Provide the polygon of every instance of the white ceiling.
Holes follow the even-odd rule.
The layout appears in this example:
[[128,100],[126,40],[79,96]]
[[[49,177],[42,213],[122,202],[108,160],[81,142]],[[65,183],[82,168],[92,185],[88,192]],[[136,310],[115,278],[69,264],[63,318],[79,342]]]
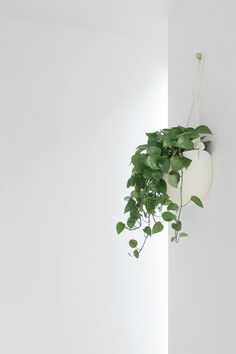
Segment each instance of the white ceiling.
[[33,20],[37,20],[55,24],[59,24],[77,26],[84,28],[98,30],[132,34],[154,37],[159,36],[161,32],[167,31],[167,0],[0,0],[0,16],[20,17]]

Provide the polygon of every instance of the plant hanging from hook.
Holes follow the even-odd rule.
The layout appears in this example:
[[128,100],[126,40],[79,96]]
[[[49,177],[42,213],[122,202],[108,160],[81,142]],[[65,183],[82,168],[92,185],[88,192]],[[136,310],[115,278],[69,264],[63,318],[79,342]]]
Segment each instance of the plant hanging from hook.
[[[132,173],[127,183],[127,188],[132,188],[130,194],[125,197],[126,205],[124,211],[127,216],[126,222],[119,221],[116,226],[116,231],[119,236],[124,230],[135,231],[142,228],[144,238],[139,242],[133,238],[129,240],[129,245],[131,249],[130,256],[139,258],[140,254],[144,248],[148,239],[157,234],[162,232],[165,226],[170,224],[172,232],[171,241],[178,243],[181,238],[188,236],[183,230],[181,218],[183,207],[191,203],[203,208],[202,198],[206,196],[210,189],[212,178],[212,160],[209,150],[211,131],[207,126],[198,124],[198,103],[202,69],[202,61],[203,57],[202,53],[197,53],[198,67],[196,82],[194,87],[193,98],[190,114],[187,121],[187,127],[179,126],[173,127],[150,133],[146,133],[148,139],[146,144],[138,146],[134,154],[131,159]],[[188,127],[193,115],[195,119],[195,127]]]

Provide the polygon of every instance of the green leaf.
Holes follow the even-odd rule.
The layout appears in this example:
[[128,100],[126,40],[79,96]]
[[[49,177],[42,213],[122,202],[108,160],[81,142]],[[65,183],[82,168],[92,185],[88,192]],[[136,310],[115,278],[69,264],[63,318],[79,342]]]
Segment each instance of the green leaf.
[[148,139],[148,146],[158,146],[159,144],[158,140],[157,142],[157,138],[156,133],[154,137],[153,134],[151,137],[151,134],[153,133],[149,134],[150,135]]
[[178,137],[183,136],[188,136],[191,138],[189,139],[194,139],[198,137],[199,137],[199,135],[195,129],[190,127],[189,127],[184,130],[186,131],[178,135]]
[[139,256],[139,251],[138,250],[134,250],[133,255],[134,253],[135,258],[137,258],[138,260]]
[[159,167],[162,172],[167,173],[169,171],[170,165],[170,159],[165,157],[162,157],[157,163]]
[[160,156],[161,152],[161,149],[159,147],[155,146],[149,146],[148,151],[149,154],[151,155]]
[[172,170],[172,171],[169,172],[169,176],[175,175],[174,176],[176,177],[177,181],[177,185],[175,184],[176,182],[176,180],[173,180],[170,182],[174,181],[173,182],[176,186],[177,187],[179,183],[180,179],[180,173]]
[[170,203],[167,208],[169,210],[177,211],[179,208],[179,206],[175,203]]
[[157,197],[156,198],[156,203],[159,204],[166,205],[166,204],[168,200],[168,196],[166,195],[161,195]]
[[160,180],[162,178],[163,174],[161,171],[156,171],[158,172],[153,172],[152,174],[152,178],[155,180]]
[[116,231],[118,235],[125,229],[125,224],[121,222],[118,222],[116,225]]
[[157,188],[156,183],[153,182],[149,184],[149,186],[150,190],[156,193],[157,192]]
[[165,181],[162,179],[158,181],[156,185],[157,186],[157,190],[161,193],[165,194],[167,190],[167,186]]
[[212,134],[211,130],[206,126],[202,125],[200,127],[199,125],[196,129],[196,131],[200,134]]
[[187,169],[190,165],[192,161],[192,160],[183,156],[182,158],[184,167]]
[[148,156],[145,160],[145,164],[149,167],[154,170],[158,169],[158,168],[155,156]]
[[152,171],[149,169],[144,169],[143,173],[143,177],[146,179],[149,179],[152,175]]
[[130,229],[133,228],[136,222],[136,219],[132,217],[129,217],[127,221],[127,225]]
[[183,158],[179,156],[175,156],[172,160],[171,162],[171,166],[173,170],[173,171],[177,171],[181,170],[184,166]]
[[131,161],[131,162],[134,166],[137,172],[141,172],[142,168],[143,160],[143,155],[136,153],[132,156]]
[[175,241],[175,237],[173,237],[175,236],[171,237],[171,242],[174,242]]
[[174,230],[176,231],[180,231],[182,227],[182,225],[181,221],[178,220],[176,223],[174,223],[171,225]]
[[191,134],[189,131],[185,131],[180,134],[178,134],[178,138],[183,137],[185,137],[190,138]]
[[145,180],[142,175],[138,174],[137,174],[135,175],[134,176],[135,184],[136,186],[139,190],[145,187]]
[[164,147],[171,147],[172,143],[171,145],[171,137],[168,135],[164,135],[163,142]]
[[158,233],[162,231],[164,227],[162,223],[160,222],[156,222],[153,227],[152,230],[152,234]]
[[124,212],[125,213],[130,212],[134,207],[135,209],[136,204],[134,200],[131,198],[128,200],[128,202],[125,207]]
[[195,196],[192,196],[191,199],[192,203],[193,202],[198,206],[202,208],[203,208],[203,204],[199,197]]
[[150,227],[148,226],[146,226],[143,230],[145,234],[146,234],[150,236],[151,236],[152,232]]
[[138,243],[136,240],[132,239],[129,241],[129,245],[132,249],[133,248],[137,247]]
[[152,138],[156,139],[157,137],[157,132],[151,132],[149,133],[145,133],[148,138]]
[[127,184],[127,188],[128,188],[135,185],[135,181],[133,176],[132,176],[128,179]]
[[167,212],[163,212],[162,215],[164,221],[172,221],[176,219],[176,217],[173,213],[166,211]]
[[136,149],[136,153],[140,154],[142,152],[146,150],[147,150],[148,146],[149,145],[139,145]]
[[138,218],[139,220],[140,216],[139,210],[137,206],[135,206],[130,212],[130,217],[131,217],[137,220]]
[[183,232],[179,233],[179,237],[186,237],[190,236],[186,233]]
[[147,199],[145,202],[145,204],[147,211],[149,214],[153,214],[155,211],[155,203],[153,199]]
[[199,134],[196,130],[196,129],[190,127],[188,128],[187,129],[187,130],[190,134],[191,141],[193,139],[195,139],[199,137]]
[[139,192],[135,190],[133,190],[130,195],[131,197],[135,197],[135,198],[139,197]]
[[169,134],[172,138],[176,138],[175,137],[183,132],[184,132],[185,128],[184,128],[180,126],[176,127],[174,127],[169,129]]
[[193,143],[191,141],[189,136],[187,135],[183,136],[180,136],[177,141],[177,146],[183,149],[189,150],[193,149]]
[[172,187],[177,188],[178,184],[178,179],[176,175],[175,174],[171,174],[171,176],[169,173],[168,178],[168,182]]

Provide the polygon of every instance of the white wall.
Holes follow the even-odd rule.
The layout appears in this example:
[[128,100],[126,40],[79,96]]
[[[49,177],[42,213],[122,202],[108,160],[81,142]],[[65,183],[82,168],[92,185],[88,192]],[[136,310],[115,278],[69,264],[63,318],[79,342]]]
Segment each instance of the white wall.
[[100,33],[6,18],[0,18],[0,120],[0,218],[0,352],[6,354],[167,354],[167,238],[164,234],[151,242],[138,262],[128,256],[128,236],[119,239],[115,234],[115,223],[122,217],[123,197],[126,193],[125,183],[130,172],[129,157],[136,146],[145,140],[144,132],[165,126],[167,118],[166,67],[166,41],[164,37],[154,41],[117,34]]
[[236,7],[233,1],[215,2],[207,0],[203,1],[184,2],[172,12],[169,22],[169,124],[184,124],[191,100],[192,83],[195,70],[195,51],[205,51],[206,58],[201,103],[201,123],[209,126],[214,134],[213,154],[214,162],[214,178],[212,191],[206,201],[204,211],[193,207],[186,208],[183,218],[185,229],[191,234],[190,238],[183,241],[178,245],[171,245],[169,255],[169,354],[220,354],[224,353],[232,354],[236,353],[235,331],[236,305],[235,307],[236,289],[235,276],[236,260],[235,256],[236,242],[235,232],[236,228],[236,221],[234,208],[236,171],[234,160],[236,119],[235,121],[236,61],[235,34],[236,30],[235,15]]

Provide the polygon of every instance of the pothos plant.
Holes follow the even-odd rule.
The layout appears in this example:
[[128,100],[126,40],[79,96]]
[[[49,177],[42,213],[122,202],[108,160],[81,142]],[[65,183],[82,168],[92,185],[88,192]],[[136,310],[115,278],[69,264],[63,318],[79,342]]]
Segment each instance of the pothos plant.
[[[211,133],[210,129],[206,126],[201,125],[195,128],[178,126],[150,133],[146,133],[148,143],[138,146],[134,154],[131,159],[132,173],[127,183],[127,188],[131,188],[130,195],[125,197],[126,205],[124,211],[127,215],[127,219],[126,223],[119,221],[116,226],[116,230],[118,235],[125,230],[134,231],[142,228],[144,234],[144,238],[140,245],[136,239],[129,239],[129,245],[131,248],[130,256],[139,257],[148,239],[153,235],[159,233],[163,230],[166,223],[169,223],[173,232],[171,239],[172,242],[178,242],[180,238],[188,236],[182,229],[181,213],[184,206],[182,202],[183,175],[183,171],[189,167],[192,161],[183,155],[184,152],[195,149],[207,150],[210,142],[208,138]],[[167,194],[167,183],[180,190],[180,201],[177,205]],[[190,200],[198,206],[203,207],[202,202],[198,196],[193,195]]]

